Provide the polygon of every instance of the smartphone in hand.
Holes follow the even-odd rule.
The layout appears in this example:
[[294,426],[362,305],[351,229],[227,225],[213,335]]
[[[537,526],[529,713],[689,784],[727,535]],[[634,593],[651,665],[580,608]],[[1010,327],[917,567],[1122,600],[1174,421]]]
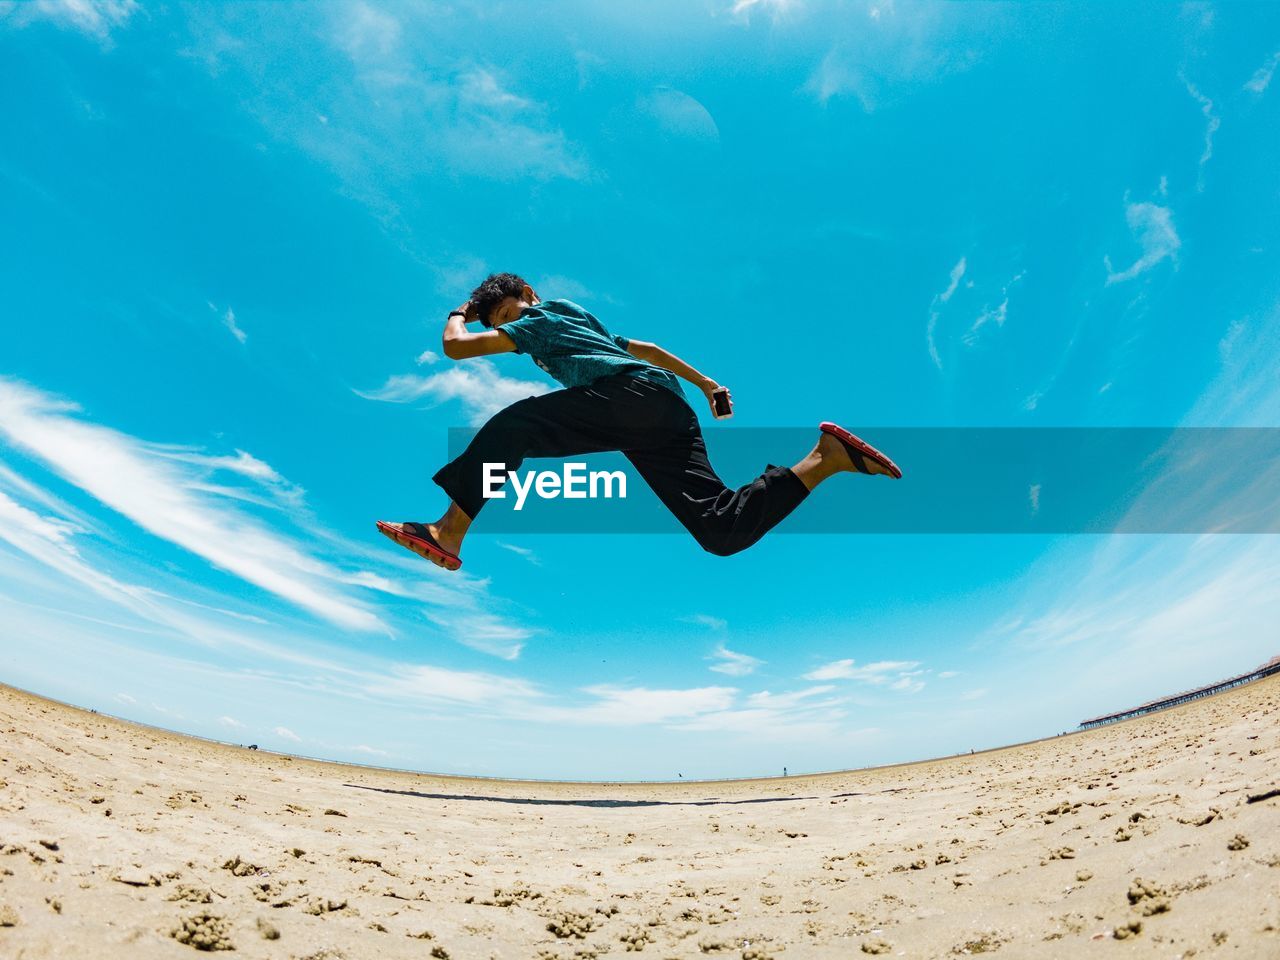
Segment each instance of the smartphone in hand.
[[712,392],[713,415],[715,419],[726,419],[732,417],[732,409],[727,387],[720,387]]

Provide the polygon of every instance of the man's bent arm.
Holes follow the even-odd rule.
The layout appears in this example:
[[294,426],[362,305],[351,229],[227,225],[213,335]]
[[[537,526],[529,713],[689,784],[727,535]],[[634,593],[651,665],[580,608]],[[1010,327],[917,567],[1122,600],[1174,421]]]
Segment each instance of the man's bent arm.
[[628,342],[628,352],[640,359],[670,371],[691,383],[705,393],[717,389],[719,384],[711,378],[707,377],[679,358],[653,343],[634,340]]
[[475,333],[466,331],[464,318],[455,312],[448,318],[442,339],[443,353],[451,359],[458,360],[482,356],[515,351],[516,345],[510,337],[498,330],[491,330]]

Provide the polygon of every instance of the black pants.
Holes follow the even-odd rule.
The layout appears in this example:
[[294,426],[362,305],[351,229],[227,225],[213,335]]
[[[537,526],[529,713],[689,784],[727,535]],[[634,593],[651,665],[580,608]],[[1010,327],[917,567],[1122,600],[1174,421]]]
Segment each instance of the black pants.
[[518,401],[495,415],[479,431],[463,453],[436,473],[433,479],[472,520],[486,503],[482,494],[484,463],[500,463],[508,471],[517,470],[525,458],[562,457],[621,450],[652,490],[706,551],[727,556],[749,547],[786,516],[808,495],[808,489],[790,468],[770,466],[760,477],[735,490],[727,488],[711,467],[696,415],[685,401],[668,388],[627,373],[606,377],[592,383]]

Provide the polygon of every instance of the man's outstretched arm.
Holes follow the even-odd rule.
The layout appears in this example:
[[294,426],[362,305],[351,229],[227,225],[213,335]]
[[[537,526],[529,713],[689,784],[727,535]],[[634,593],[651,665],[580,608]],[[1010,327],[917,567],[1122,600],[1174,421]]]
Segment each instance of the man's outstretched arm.
[[477,318],[472,304],[468,300],[449,315],[442,338],[442,348],[445,355],[455,360],[515,351],[516,345],[510,337],[498,330],[489,330],[473,333],[466,330],[466,323]]
[[[642,360],[670,371],[689,382],[703,392],[712,408],[713,414],[715,409],[711,394],[722,386],[717,381],[702,374],[680,358],[653,343],[629,339],[627,348],[629,353]],[[731,402],[731,392],[729,398]]]

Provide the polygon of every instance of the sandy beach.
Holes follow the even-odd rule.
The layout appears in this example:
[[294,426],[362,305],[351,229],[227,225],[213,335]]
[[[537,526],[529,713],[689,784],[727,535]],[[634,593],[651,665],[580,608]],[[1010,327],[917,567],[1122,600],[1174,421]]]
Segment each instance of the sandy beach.
[[1265,958],[1280,955],[1280,676],[1138,720],[986,753],[901,766],[784,779],[645,784],[550,783],[430,776],[309,761],[193,739],[97,715],[0,686],[0,954],[8,958],[189,957],[196,948],[264,958],[587,958],[638,950],[655,957],[942,957],[994,953],[1017,958],[1098,956]]

